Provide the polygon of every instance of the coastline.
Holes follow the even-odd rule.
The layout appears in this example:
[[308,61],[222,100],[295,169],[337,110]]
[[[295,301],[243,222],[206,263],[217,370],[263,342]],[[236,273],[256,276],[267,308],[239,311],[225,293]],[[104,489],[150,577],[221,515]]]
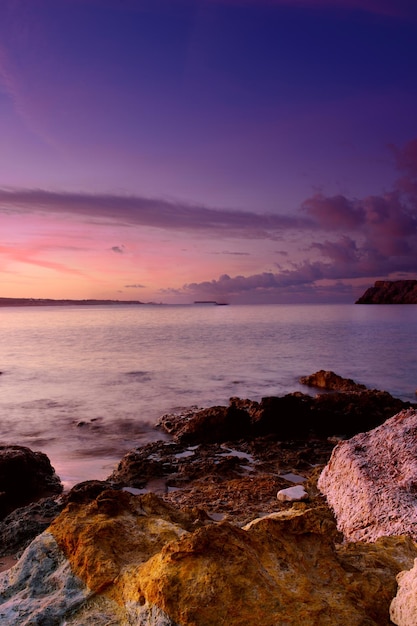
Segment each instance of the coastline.
[[153,303],[145,303],[140,301],[132,300],[121,301],[117,300],[106,300],[86,299],[82,300],[62,299],[25,298],[10,298],[0,297],[0,307],[26,307],[49,306],[80,306],[109,305],[138,305],[155,304]]
[[[317,624],[341,626],[345,624],[379,626],[388,624],[390,605],[397,591],[396,575],[412,566],[417,550],[409,537],[384,537],[381,543],[344,543],[336,518],[318,484],[334,453],[355,434],[376,426],[375,433],[387,423],[401,424],[401,414],[417,420],[417,407],[325,370],[300,379],[300,383],[316,388],[316,397],[297,392],[281,397],[264,398],[261,402],[232,398],[228,405],[163,416],[155,427],[165,438],[128,451],[108,479],[86,481],[65,492],[46,456],[18,446],[2,447],[0,476],[8,477],[9,485],[1,484],[3,517],[0,521],[0,617],[10,626],[17,626],[35,615],[78,626],[88,623],[141,623],[192,626],[215,626],[221,620],[231,626],[260,623],[302,623],[308,626]],[[17,470],[16,457],[29,468],[26,476]],[[351,449],[362,451],[364,447],[351,444]],[[20,588],[26,589],[23,602]],[[51,575],[55,586],[51,593]]]

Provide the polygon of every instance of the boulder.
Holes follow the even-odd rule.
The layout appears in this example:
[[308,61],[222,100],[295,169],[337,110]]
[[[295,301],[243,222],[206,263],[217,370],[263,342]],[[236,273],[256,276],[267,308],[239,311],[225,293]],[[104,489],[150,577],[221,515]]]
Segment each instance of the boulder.
[[219,523],[203,521],[191,511],[178,511],[153,495],[137,496],[123,492],[103,491],[90,503],[70,502],[50,527],[30,544],[15,567],[0,576],[0,621],[10,626],[28,626],[32,624],[79,626],[86,624],[147,624],[151,626],[213,626],[223,623],[229,626],[291,624],[307,626],[384,626],[389,624],[389,607],[396,590],[396,575],[403,569],[410,568],[417,553],[414,543],[407,537],[381,539],[373,544],[343,544],[328,507],[309,508],[303,504],[254,520],[243,528],[225,522]]
[[[229,407],[220,406],[176,415],[163,416],[158,426],[167,432],[178,442],[190,444],[207,443],[220,443],[230,441],[249,440],[270,435],[281,441],[291,439],[306,440],[312,436],[325,437],[338,435],[349,436],[373,428],[403,409],[413,405],[395,398],[385,391],[369,390],[347,379],[340,379],[343,383],[344,391],[320,394],[315,397],[298,392],[279,397],[272,396],[263,398],[260,402],[231,398]],[[332,381],[337,385],[337,378]]]
[[408,534],[417,542],[417,410],[409,409],[399,413],[371,431],[359,434],[348,440],[339,443],[333,451],[330,460],[319,477],[318,486],[335,514],[339,528],[349,541],[373,541],[383,536]]
[[343,392],[362,391],[366,390],[366,386],[355,382],[351,379],[342,377],[336,374],[332,371],[325,370],[321,370],[311,375],[302,377],[299,380],[300,383],[311,387],[315,387],[328,390],[335,390]]
[[415,560],[412,570],[400,572],[397,577],[398,587],[397,593],[390,606],[390,613],[391,621],[398,626],[414,626],[417,622],[417,560]]
[[61,493],[63,489],[62,483],[56,474],[47,456],[40,452],[35,452],[26,447],[9,445],[0,447],[0,520],[13,510],[44,497]]
[[228,407],[222,406],[215,406],[182,415],[171,415],[162,417],[159,424],[165,431],[174,436],[175,440],[179,442],[191,444],[198,443],[215,443],[224,442],[229,440],[242,439],[248,436],[249,432],[250,420],[248,412],[231,402]]

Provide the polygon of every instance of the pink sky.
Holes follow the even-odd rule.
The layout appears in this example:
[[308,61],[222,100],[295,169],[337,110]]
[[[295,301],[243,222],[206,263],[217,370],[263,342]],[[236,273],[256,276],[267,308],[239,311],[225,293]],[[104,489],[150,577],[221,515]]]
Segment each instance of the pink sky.
[[327,1],[169,0],[102,0],[4,0],[0,8],[0,268],[3,297],[138,299],[144,301],[185,302],[209,298],[238,302],[352,302],[374,279],[417,277],[417,142],[415,73],[417,60],[417,11],[413,2],[360,0]]

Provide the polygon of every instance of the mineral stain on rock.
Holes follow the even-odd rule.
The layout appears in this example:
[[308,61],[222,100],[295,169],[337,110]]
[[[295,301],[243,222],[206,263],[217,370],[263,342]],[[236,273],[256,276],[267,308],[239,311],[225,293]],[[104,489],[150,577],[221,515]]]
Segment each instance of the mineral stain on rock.
[[[401,536],[383,523],[388,519],[395,522],[394,512],[380,519],[375,502],[397,467],[399,491],[406,490],[409,503],[415,496],[416,408],[377,390],[368,390],[350,380],[322,370],[305,381],[326,391],[314,398],[296,393],[283,398],[267,398],[258,403],[233,397],[229,406],[193,411],[181,419],[170,415],[159,427],[171,430],[171,441],[154,442],[129,452],[106,481],[88,481],[75,486],[69,493],[40,500],[38,491],[31,496],[38,501],[7,515],[0,528],[5,550],[26,548],[16,565],[0,575],[0,623],[10,626],[48,625],[85,626],[126,626],[133,623],[154,626],[287,626],[385,626],[393,622],[401,626],[413,626],[412,591],[417,574],[411,569],[417,552],[410,515],[402,514]],[[377,531],[372,534],[369,514],[364,523],[368,530],[362,535],[352,535],[334,501],[339,499],[356,526],[352,513],[356,506],[354,486],[369,497]],[[276,495],[289,490],[303,490],[304,502]],[[352,462],[357,484],[343,462],[345,451]],[[344,441],[335,436],[341,424],[344,437],[353,432],[353,439]],[[50,468],[45,477],[60,492]],[[213,427],[209,435],[198,440],[208,423]],[[32,528],[28,522],[31,517],[38,517],[41,524]],[[361,427],[372,424],[375,430],[359,434]],[[372,456],[372,449],[379,449],[379,458]],[[151,492],[157,484],[161,497]],[[387,453],[395,464],[385,463]],[[401,502],[400,496],[394,494],[391,499]],[[377,477],[383,473],[383,487]],[[304,412],[299,420],[297,408]]]

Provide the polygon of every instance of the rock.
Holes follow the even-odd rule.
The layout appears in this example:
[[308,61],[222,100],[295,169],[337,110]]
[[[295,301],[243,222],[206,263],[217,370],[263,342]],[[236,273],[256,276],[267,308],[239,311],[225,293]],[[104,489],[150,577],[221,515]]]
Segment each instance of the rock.
[[159,423],[161,427],[174,436],[175,440],[184,443],[192,444],[197,443],[219,443],[238,438],[243,440],[249,433],[249,428],[250,420],[248,412],[231,403],[229,407],[221,406],[215,406],[199,410],[186,416],[180,415],[163,416]]
[[409,409],[399,413],[371,431],[359,434],[347,441],[343,441],[336,446],[328,463],[319,477],[318,487],[325,496],[337,519],[338,527],[349,541],[373,541],[382,536],[409,534],[413,539],[417,541],[417,410]]
[[300,470],[307,479],[306,486],[312,504],[317,493],[316,483],[319,467],[323,467],[330,457],[334,444],[326,440],[314,440],[295,442],[279,442],[270,438],[258,438],[250,441],[221,444],[202,444],[198,446],[190,446],[178,443],[154,442],[130,452],[123,458],[107,481],[115,487],[154,491],[157,486],[165,501],[180,507],[202,507],[217,518],[231,519],[236,523],[243,524],[260,515],[275,511],[285,505],[277,502],[277,491],[288,486],[285,474]]
[[417,595],[416,591],[417,579],[417,560],[415,560],[412,570],[400,572],[397,577],[398,587],[397,593],[390,606],[390,613],[391,621],[398,626],[415,626],[417,623]]
[[356,304],[417,304],[417,280],[400,280],[398,281],[376,281],[373,287],[368,288],[364,294],[356,301]]
[[281,441],[292,439],[308,439],[312,436],[327,437],[336,435],[349,436],[373,428],[403,409],[413,405],[395,398],[385,391],[362,389],[362,386],[331,373],[334,384],[343,384],[345,391],[321,394],[315,397],[297,392],[280,397],[267,397],[262,399],[260,403],[231,397],[229,407],[216,407],[180,415],[164,416],[159,425],[163,429],[169,424],[169,432],[177,442],[190,444],[207,443],[220,443],[230,441],[249,440],[270,435]]
[[189,511],[178,511],[151,494],[140,496],[114,491],[104,491],[88,504],[71,501],[49,528],[32,542],[14,568],[0,575],[0,620],[9,626],[50,625],[64,623],[68,626],[83,626],[87,624],[147,624],[151,626],[189,626],[302,624],[306,626],[384,626],[389,624],[389,606],[397,589],[395,577],[401,569],[410,568],[417,553],[414,543],[407,537],[384,538],[373,544],[342,544],[330,511],[325,507],[311,509],[300,503],[295,507],[254,520],[243,528],[227,523],[208,523]]
[[351,379],[344,378],[336,374],[332,371],[321,370],[311,375],[302,377],[299,380],[300,383],[311,387],[315,387],[328,390],[335,390],[343,392],[361,391],[366,390],[366,386],[355,382]]
[[23,507],[14,510],[0,522],[0,557],[15,555],[22,552],[31,542],[34,538],[43,532],[58,515],[63,507],[62,498],[48,497]]
[[299,485],[297,486],[291,487],[278,491],[277,495],[277,499],[284,502],[287,501],[298,501],[308,499],[308,494],[305,490],[303,486]]
[[34,452],[28,448],[20,446],[11,446],[0,446],[0,520],[14,509],[44,497],[61,493],[63,488],[60,480],[46,455],[40,452]]
[[15,566],[7,571],[0,575],[0,622],[8,626],[31,626],[37,624],[44,626],[54,626],[62,623],[62,618],[81,606],[92,594],[81,579],[72,573],[70,561],[64,555],[53,536],[49,532],[44,532],[31,543]]

